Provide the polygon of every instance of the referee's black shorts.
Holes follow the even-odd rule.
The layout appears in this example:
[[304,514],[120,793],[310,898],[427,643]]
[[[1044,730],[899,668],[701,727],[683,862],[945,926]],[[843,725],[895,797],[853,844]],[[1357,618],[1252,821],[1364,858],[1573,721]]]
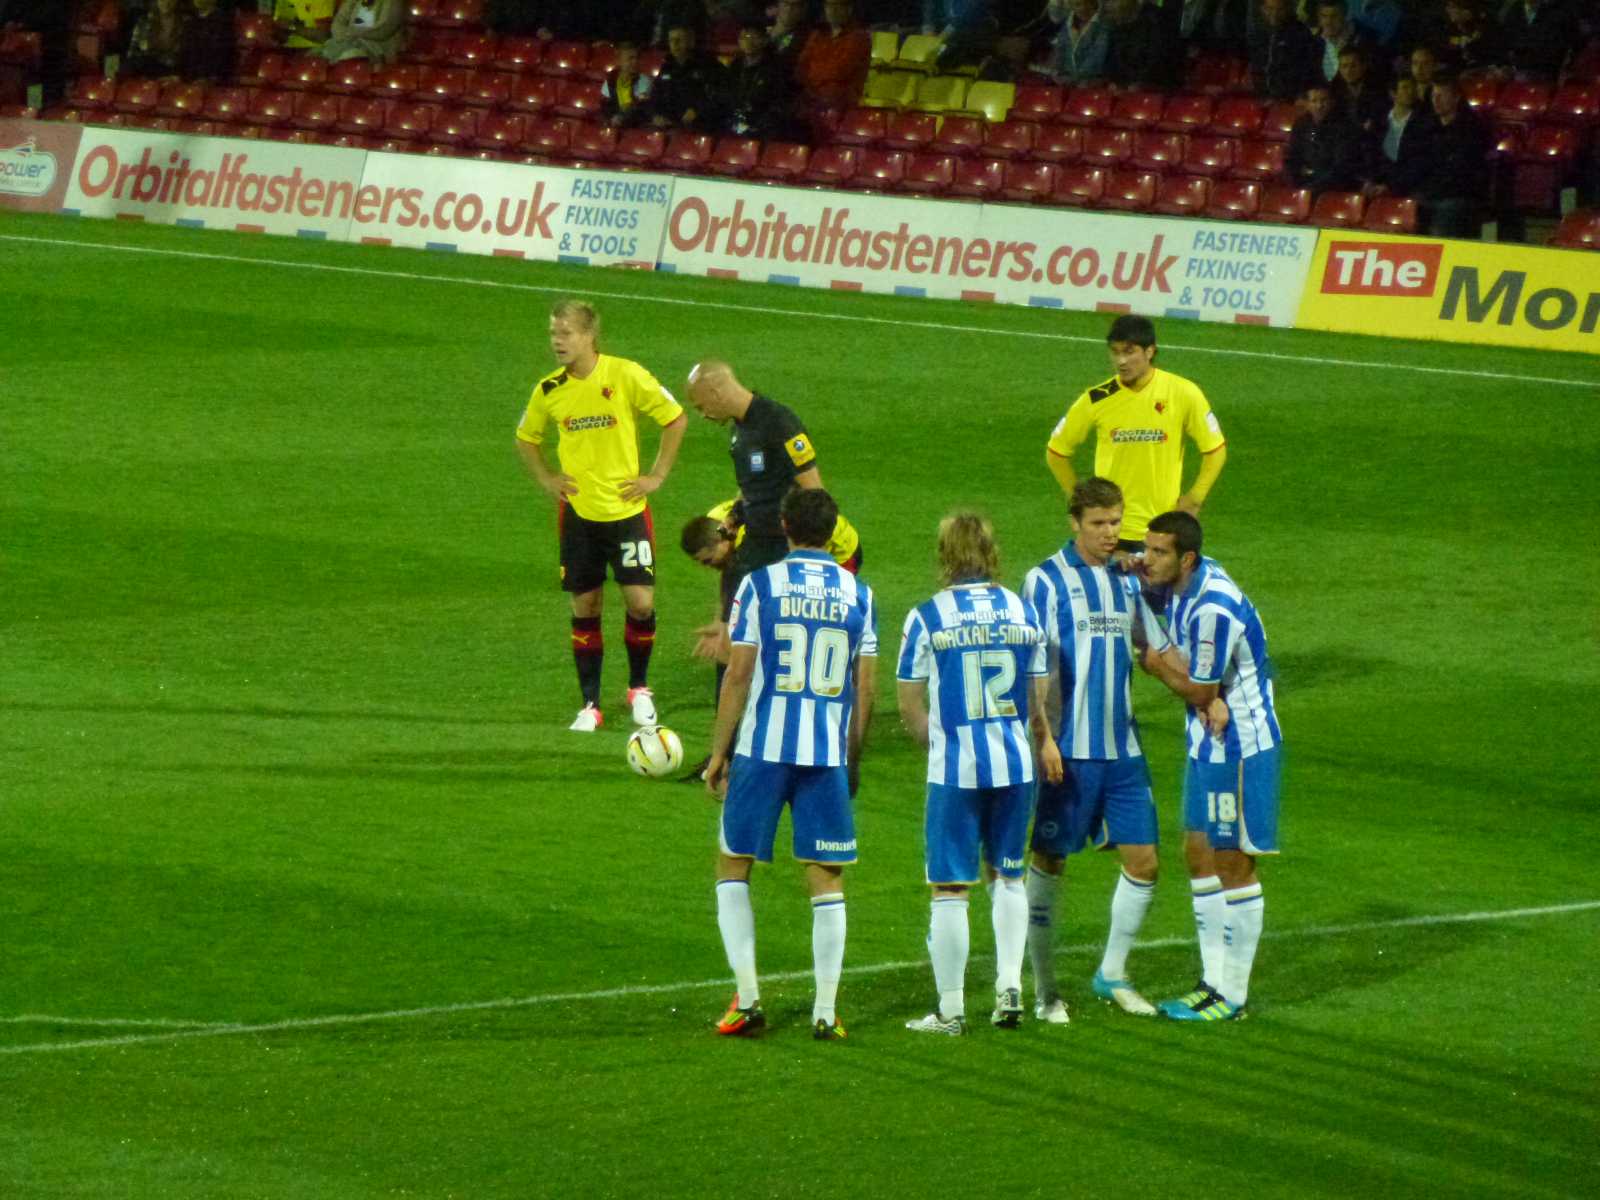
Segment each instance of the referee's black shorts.
[[559,547],[562,590],[573,593],[590,592],[604,585],[608,569],[618,584],[651,586],[655,584],[654,565],[653,520],[648,506],[640,513],[615,521],[591,521],[579,515],[566,503],[559,510]]

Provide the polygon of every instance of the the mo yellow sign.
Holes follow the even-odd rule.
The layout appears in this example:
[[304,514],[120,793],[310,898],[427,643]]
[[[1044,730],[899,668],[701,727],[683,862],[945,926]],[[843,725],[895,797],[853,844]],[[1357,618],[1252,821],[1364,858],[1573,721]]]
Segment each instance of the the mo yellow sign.
[[1321,232],[1296,325],[1302,328],[1600,353],[1600,255],[1583,251],[1410,238],[1326,230]]

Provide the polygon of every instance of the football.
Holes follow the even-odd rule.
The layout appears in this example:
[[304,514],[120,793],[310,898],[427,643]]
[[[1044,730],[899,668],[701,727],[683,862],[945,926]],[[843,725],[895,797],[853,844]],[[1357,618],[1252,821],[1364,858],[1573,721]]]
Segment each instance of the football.
[[640,775],[655,778],[666,776],[677,770],[683,763],[683,749],[679,737],[671,730],[662,726],[650,726],[634,730],[627,743],[626,758],[629,766]]

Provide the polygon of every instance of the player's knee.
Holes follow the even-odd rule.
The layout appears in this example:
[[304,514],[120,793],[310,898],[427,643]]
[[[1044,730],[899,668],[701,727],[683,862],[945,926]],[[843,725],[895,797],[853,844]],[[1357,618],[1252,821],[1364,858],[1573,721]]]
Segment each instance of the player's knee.
[[1186,865],[1191,877],[1201,878],[1214,874],[1216,870],[1213,852],[1203,837],[1198,839],[1191,837],[1185,841],[1185,855]]
[[571,599],[573,616],[583,618],[599,616],[602,612],[603,594],[599,588],[592,591],[573,594]]
[[1039,850],[1033,850],[1030,859],[1030,865],[1045,874],[1056,876],[1062,875],[1065,862],[1064,856],[1053,855]]
[[934,885],[932,890],[935,897],[942,897],[947,896],[957,898],[966,898],[970,889],[964,885]]
[[1152,883],[1156,881],[1159,869],[1159,863],[1156,847],[1152,846],[1123,847],[1123,869],[1132,878],[1144,883]]
[[1215,856],[1215,870],[1225,890],[1248,886],[1256,881],[1255,862],[1253,857],[1241,851],[1218,851]]

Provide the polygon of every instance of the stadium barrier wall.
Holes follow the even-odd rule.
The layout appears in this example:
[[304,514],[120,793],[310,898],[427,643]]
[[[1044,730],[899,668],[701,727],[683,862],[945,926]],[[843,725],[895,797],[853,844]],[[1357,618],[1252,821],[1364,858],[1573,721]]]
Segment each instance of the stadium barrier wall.
[[1600,253],[1516,245],[1389,236],[1352,231],[1325,230],[1319,239],[1296,323],[1303,328],[1374,335],[1594,353],[1600,350]]
[[657,267],[666,270],[814,287],[1112,312],[1132,311],[1213,321],[1292,325],[1316,242],[1315,229],[1154,218],[1066,209],[979,204],[893,196],[782,188],[698,178],[678,178]]

